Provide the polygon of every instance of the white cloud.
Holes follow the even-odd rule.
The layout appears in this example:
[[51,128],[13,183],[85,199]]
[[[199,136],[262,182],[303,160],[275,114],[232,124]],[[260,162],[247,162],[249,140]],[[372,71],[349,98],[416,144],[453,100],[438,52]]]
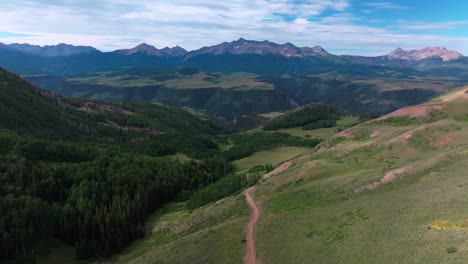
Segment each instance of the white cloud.
[[408,7],[406,6],[401,5],[390,2],[375,2],[371,3],[366,3],[365,5],[369,7],[380,9],[408,9]]
[[400,27],[401,29],[408,30],[445,30],[455,29],[464,26],[468,25],[468,21],[457,21],[435,22],[428,22],[418,21],[414,22],[402,20],[403,21],[399,21]]

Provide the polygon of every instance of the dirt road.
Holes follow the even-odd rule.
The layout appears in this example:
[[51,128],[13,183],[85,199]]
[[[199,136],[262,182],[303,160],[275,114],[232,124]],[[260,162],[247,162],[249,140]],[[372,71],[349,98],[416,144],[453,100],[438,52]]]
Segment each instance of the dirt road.
[[[252,212],[252,215],[248,226],[246,238],[246,249],[245,264],[256,264],[255,238],[254,235],[255,231],[255,227],[260,215],[258,208],[251,194],[255,191],[255,186],[248,188],[244,193],[247,202],[251,208]],[[286,170],[294,164],[290,161],[282,164],[271,172],[263,176],[261,180],[265,180]]]
[[247,240],[246,246],[246,250],[245,263],[248,264],[256,264],[255,238],[254,237],[255,226],[259,218],[259,211],[252,196],[253,191],[255,190],[255,186],[253,186],[246,190],[244,193],[247,203],[248,203],[252,210],[252,215],[250,221],[248,225],[247,234],[246,240]]
[[294,164],[290,161],[289,161],[282,164],[269,173],[264,175],[262,178],[262,180],[265,180],[282,172],[286,170]]

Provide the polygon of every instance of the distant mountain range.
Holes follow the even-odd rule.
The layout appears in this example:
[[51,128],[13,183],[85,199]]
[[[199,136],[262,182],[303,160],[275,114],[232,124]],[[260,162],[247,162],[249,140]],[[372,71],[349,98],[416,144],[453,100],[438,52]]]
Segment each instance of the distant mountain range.
[[79,54],[85,54],[95,52],[100,52],[96,48],[89,46],[75,46],[67,44],[62,43],[57,45],[49,46],[42,46],[26,44],[20,44],[16,43],[12,44],[6,44],[0,43],[0,48],[15,51],[23,52],[27,54],[35,55],[45,57],[50,57],[69,56]]
[[226,42],[210,47],[204,47],[198,50],[188,53],[186,57],[193,57],[201,55],[223,55],[227,54],[236,55],[248,54],[263,55],[275,55],[289,58],[294,57],[321,56],[329,56],[330,54],[321,47],[317,46],[312,48],[306,47],[300,48],[290,43],[282,44],[278,44],[268,41],[252,41],[241,38],[239,40],[231,42]]
[[353,76],[360,75],[382,75],[385,71],[377,67],[408,68],[407,72],[415,70],[420,71],[432,70],[444,64],[444,75],[451,75],[455,74],[457,78],[468,79],[468,59],[458,52],[438,47],[407,51],[401,49],[397,49],[389,54],[375,57],[336,55],[331,54],[320,46],[310,47],[298,47],[290,43],[280,44],[268,41],[254,41],[241,38],[231,42],[226,42],[192,51],[188,51],[178,46],[171,48],[167,47],[160,49],[145,43],[129,49],[124,49],[108,52],[103,52],[89,46],[76,46],[65,44],[61,44],[54,46],[37,46],[26,44],[0,44],[0,66],[20,74],[44,74],[63,75],[78,74],[87,72],[108,71],[134,67],[145,68],[163,68],[194,67],[204,71],[215,72],[247,72],[262,75],[293,74],[320,74],[334,72],[343,75]]
[[175,106],[203,109],[209,113],[229,120],[238,115],[282,111],[313,102],[322,102],[334,105],[353,112],[365,112],[384,114],[403,106],[418,103],[458,85],[468,83],[468,59],[457,52],[442,48],[426,48],[414,51],[396,50],[386,55],[373,57],[336,55],[331,54],[321,47],[298,47],[290,43],[280,44],[268,41],[254,41],[241,39],[191,51],[178,47],[160,49],[144,43],[132,48],[103,52],[91,47],[62,44],[42,47],[25,44],[0,45],[0,66],[21,75],[41,87],[54,90],[66,96],[100,100],[111,100],[159,102]]
[[[190,52],[178,46],[171,48],[167,47],[160,49],[145,43],[140,44],[133,48],[117,50],[113,52],[124,55],[142,54],[159,57],[184,57],[189,58],[204,55],[243,55],[247,54],[258,55],[272,55],[290,58],[295,58],[317,56],[327,57],[328,56],[333,56],[320,46],[310,47],[298,47],[290,43],[280,44],[268,41],[256,41],[240,38],[239,40],[228,42],[224,42],[220,44],[199,49]],[[41,46],[26,44],[6,44],[0,43],[0,49],[5,49],[23,52],[32,55],[36,55],[44,57],[49,57],[68,56],[80,54],[87,54],[100,51],[94,47],[88,46],[75,46],[63,43],[51,46]],[[380,57],[411,61],[417,61],[430,58],[442,59],[444,61],[450,61],[460,59],[464,57],[461,53],[441,47],[429,47],[418,50],[414,50],[406,51],[399,48],[388,54]]]

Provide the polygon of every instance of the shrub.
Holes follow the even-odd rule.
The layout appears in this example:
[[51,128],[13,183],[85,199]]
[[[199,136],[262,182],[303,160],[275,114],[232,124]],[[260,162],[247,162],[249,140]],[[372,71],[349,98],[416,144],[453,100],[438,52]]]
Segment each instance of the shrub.
[[454,253],[455,253],[459,250],[455,247],[451,247],[447,248],[447,253],[451,254]]
[[337,137],[333,139],[331,143],[332,145],[333,146],[341,143],[347,140],[347,138],[345,137]]
[[408,125],[415,119],[408,116],[398,116],[396,117],[390,117],[383,120],[377,121],[380,124],[385,124],[395,126],[403,126]]

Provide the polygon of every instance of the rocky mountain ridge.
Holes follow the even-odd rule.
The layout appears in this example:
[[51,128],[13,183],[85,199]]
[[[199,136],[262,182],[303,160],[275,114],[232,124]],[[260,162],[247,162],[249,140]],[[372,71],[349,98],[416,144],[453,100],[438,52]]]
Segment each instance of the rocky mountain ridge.
[[385,56],[391,59],[398,59],[410,61],[417,61],[430,58],[439,58],[446,62],[459,59],[465,57],[461,53],[442,47],[427,47],[422,49],[416,50],[409,50],[409,51],[399,48]]

